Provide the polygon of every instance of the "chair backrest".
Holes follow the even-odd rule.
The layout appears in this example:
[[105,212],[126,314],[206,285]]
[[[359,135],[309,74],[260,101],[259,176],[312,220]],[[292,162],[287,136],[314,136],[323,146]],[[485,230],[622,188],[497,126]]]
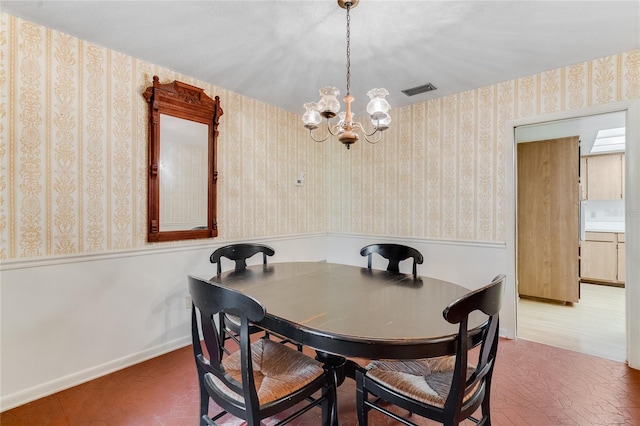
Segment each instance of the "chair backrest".
[[413,257],[413,267],[412,271],[415,279],[417,276],[417,264],[422,264],[424,259],[422,254],[414,248],[408,246],[396,244],[372,244],[362,248],[360,252],[361,256],[368,256],[368,268],[371,269],[372,265],[372,254],[376,253],[388,260],[387,272],[399,273],[399,262]]
[[[258,397],[254,380],[252,362],[249,333],[249,323],[262,320],[265,315],[265,308],[256,300],[242,293],[193,276],[188,276],[189,289],[193,304],[192,313],[192,340],[194,353],[201,389],[204,389],[203,381],[210,395],[215,394],[214,400],[227,411],[229,406],[240,407],[247,412],[249,418],[253,418],[253,410],[259,410]],[[229,314],[238,317],[240,321],[240,342],[242,378],[244,385],[236,380],[226,373],[222,365],[223,349],[214,320],[219,313]],[[205,377],[205,373],[210,373],[223,383],[227,388],[237,395],[237,397],[221,391],[219,386],[212,386]],[[208,356],[203,352],[198,330],[201,330]],[[198,329],[198,315],[200,324]]]
[[263,264],[267,265],[267,256],[273,256],[275,252],[273,248],[261,244],[242,243],[229,245],[219,248],[212,253],[210,257],[210,263],[217,263],[217,273],[220,274],[222,270],[221,267],[221,256],[229,259],[235,261],[234,271],[238,271],[246,268],[246,260],[258,253],[263,253]]
[[[470,416],[482,403],[489,394],[493,369],[497,351],[498,341],[499,313],[501,307],[505,275],[497,275],[490,284],[469,293],[452,303],[443,310],[443,317],[452,324],[459,324],[459,330],[456,340],[456,355],[455,366],[451,388],[445,404],[445,411],[456,412],[456,418],[460,421]],[[480,338],[475,345],[480,344],[480,350],[476,367],[472,374],[468,375],[468,352],[471,347],[468,326],[469,314],[479,310],[489,317],[483,325]]]

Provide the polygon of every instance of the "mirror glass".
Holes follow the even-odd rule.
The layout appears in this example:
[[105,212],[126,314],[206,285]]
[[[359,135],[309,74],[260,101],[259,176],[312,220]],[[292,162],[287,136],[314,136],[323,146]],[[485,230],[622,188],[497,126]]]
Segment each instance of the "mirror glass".
[[160,124],[160,138],[162,142],[160,152],[159,175],[160,192],[159,196],[160,204],[160,218],[159,227],[160,231],[171,231],[197,229],[206,229],[208,207],[207,202],[208,184],[208,126],[203,124],[167,115],[161,113]]

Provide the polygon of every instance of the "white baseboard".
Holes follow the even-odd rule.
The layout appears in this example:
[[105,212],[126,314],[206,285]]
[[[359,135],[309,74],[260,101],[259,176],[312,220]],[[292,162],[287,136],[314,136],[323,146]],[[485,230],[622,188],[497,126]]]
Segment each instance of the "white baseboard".
[[5,411],[78,385],[145,361],[159,356],[191,344],[191,336],[186,336],[142,351],[116,360],[81,371],[11,394],[4,396],[0,399],[0,412]]

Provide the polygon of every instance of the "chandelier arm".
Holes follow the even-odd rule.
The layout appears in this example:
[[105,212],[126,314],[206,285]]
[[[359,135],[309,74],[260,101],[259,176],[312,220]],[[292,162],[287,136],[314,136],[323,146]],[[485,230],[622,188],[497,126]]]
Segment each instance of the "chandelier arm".
[[354,129],[360,129],[363,135],[363,136],[368,137],[372,136],[377,133],[383,131],[379,130],[376,126],[374,129],[371,133],[367,133],[366,130],[363,125],[359,122],[354,122],[353,125]]
[[327,140],[330,136],[337,136],[339,133],[341,128],[340,123],[338,123],[332,126],[328,118],[326,120],[327,135],[323,138],[317,139],[319,138],[314,137],[313,132],[314,129],[309,129],[310,135],[312,139],[316,142],[323,142]]
[[330,134],[327,134],[324,138],[318,139],[315,138],[313,134],[313,129],[309,129],[311,139],[315,141],[316,142],[323,142],[327,140],[329,138]]
[[340,123],[338,123],[333,126],[332,127],[327,119],[327,127],[328,131],[331,135],[336,136],[340,133],[340,129],[341,129]]
[[[353,125],[354,129],[360,129],[362,133],[362,135],[366,141],[372,144],[375,144],[381,141],[383,137],[382,132],[383,131],[376,128],[370,133],[367,133],[363,126],[360,122],[355,122]],[[376,138],[372,139],[369,138],[377,133],[378,135]]]
[[[365,140],[371,144],[375,144],[379,142],[383,139],[382,131],[378,131],[377,128],[375,131],[370,134],[363,133],[363,136]],[[374,136],[377,132],[378,136],[378,137],[374,139],[370,139],[370,136]]]

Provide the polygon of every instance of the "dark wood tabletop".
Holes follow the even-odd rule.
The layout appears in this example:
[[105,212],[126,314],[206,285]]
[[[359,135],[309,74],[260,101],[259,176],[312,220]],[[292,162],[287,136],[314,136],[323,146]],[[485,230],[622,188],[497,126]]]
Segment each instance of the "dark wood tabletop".
[[[314,349],[346,357],[381,358],[423,358],[454,353],[453,341],[459,326],[447,322],[442,315],[443,308],[470,291],[466,288],[444,281],[427,277],[414,279],[412,275],[390,273],[385,271],[323,262],[294,262],[251,266],[240,272],[230,271],[211,277],[211,281],[236,289],[258,300],[266,309],[267,315],[259,325],[271,331],[299,342]],[[479,315],[470,317],[470,329],[480,326],[486,319]]]

